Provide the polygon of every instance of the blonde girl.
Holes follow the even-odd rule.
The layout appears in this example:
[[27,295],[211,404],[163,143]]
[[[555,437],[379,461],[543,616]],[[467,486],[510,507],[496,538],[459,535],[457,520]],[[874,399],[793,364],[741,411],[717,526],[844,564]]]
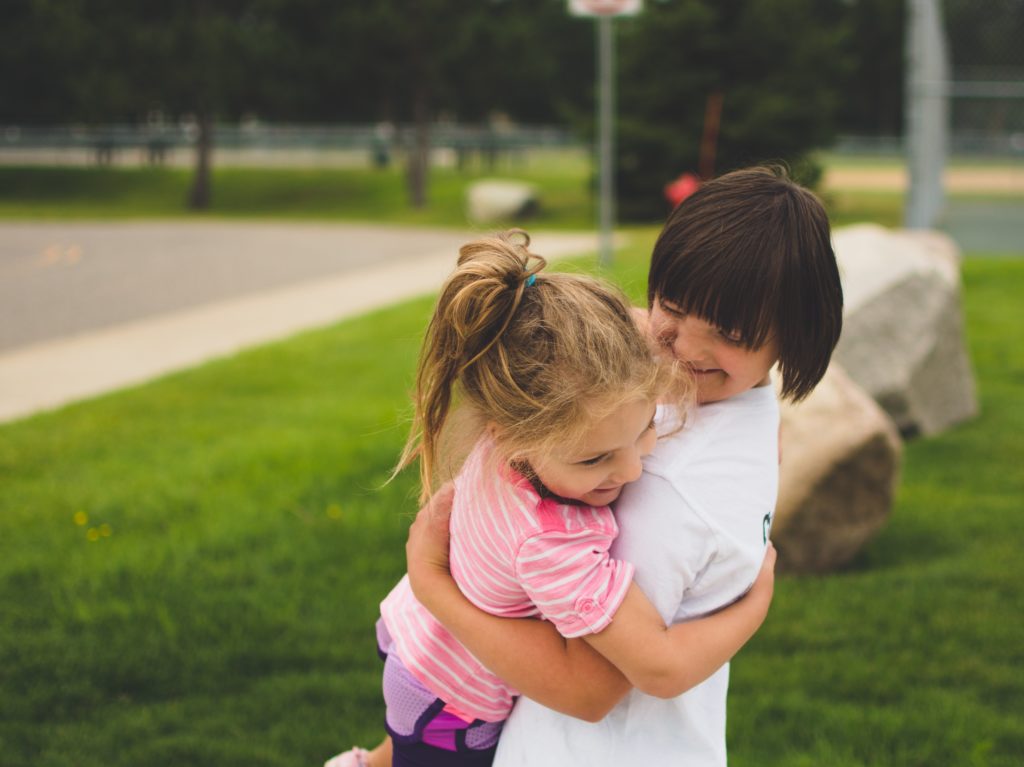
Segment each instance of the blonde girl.
[[[624,297],[611,286],[590,277],[542,272],[545,260],[529,251],[529,237],[517,230],[470,242],[461,249],[457,268],[443,286],[421,350],[416,382],[414,425],[397,470],[418,460],[425,500],[453,463],[444,445],[451,429],[453,408],[470,415],[472,447],[454,478],[454,500],[450,522],[452,574],[466,597],[483,610],[507,618],[543,617],[565,638],[582,637],[639,688],[676,694],[702,681],[730,658],[762,623],[769,598],[748,599],[710,618],[669,628],[632,581],[633,565],[611,558],[608,550],[619,529],[608,505],[642,472],[641,459],[655,448],[655,405],[662,400],[684,408],[693,380],[655,358]],[[373,752],[355,748],[327,762],[332,767],[368,765],[490,765],[503,723],[518,693],[478,662],[415,598],[405,577],[382,602],[376,637],[384,665],[383,683],[388,739]]]

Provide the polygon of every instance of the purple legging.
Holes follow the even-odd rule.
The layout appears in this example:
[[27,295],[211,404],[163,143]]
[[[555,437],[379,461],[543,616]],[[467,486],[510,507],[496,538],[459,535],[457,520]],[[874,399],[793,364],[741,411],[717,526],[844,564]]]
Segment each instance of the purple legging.
[[393,641],[381,619],[377,624],[378,652],[384,660],[383,689],[386,706],[386,729],[393,741],[393,767],[489,767],[493,760],[502,722],[488,723],[479,720],[469,723],[444,710],[445,703],[419,682],[402,663],[394,651]]

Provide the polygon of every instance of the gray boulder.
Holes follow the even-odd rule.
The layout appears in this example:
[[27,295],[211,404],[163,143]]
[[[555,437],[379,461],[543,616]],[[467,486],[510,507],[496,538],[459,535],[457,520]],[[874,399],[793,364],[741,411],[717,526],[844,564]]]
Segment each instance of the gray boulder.
[[877,403],[833,362],[820,384],[807,398],[797,404],[781,403],[780,464],[780,487],[771,536],[779,551],[779,570],[800,573],[824,573],[846,565],[884,525],[890,515],[902,457],[902,442],[893,422]]
[[842,277],[845,303],[844,329],[834,356],[851,378],[866,390],[890,415],[904,436],[935,434],[978,413],[973,376],[965,346],[960,300],[960,269],[958,248],[948,236],[934,231],[888,230],[880,226],[867,224],[835,230],[834,243]]
[[515,222],[535,215],[539,208],[539,198],[537,189],[532,184],[511,180],[490,179],[475,182],[468,187],[466,198],[467,214],[470,220],[475,223]]

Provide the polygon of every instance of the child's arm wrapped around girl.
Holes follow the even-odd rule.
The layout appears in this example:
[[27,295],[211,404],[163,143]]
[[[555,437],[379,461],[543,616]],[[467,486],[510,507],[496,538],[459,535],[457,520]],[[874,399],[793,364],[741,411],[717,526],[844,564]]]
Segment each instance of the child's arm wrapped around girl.
[[448,519],[454,490],[445,485],[420,512],[410,529],[406,549],[410,582],[418,600],[488,668],[526,696],[564,714],[589,721],[599,721],[633,687],[657,697],[673,698],[705,680],[721,667],[752,637],[765,619],[773,595],[775,550],[769,546],[757,581],[744,598],[722,610],[699,620],[668,626],[634,583],[608,627],[583,639],[564,639],[551,623],[542,620],[501,618],[480,610],[463,595],[448,571]]

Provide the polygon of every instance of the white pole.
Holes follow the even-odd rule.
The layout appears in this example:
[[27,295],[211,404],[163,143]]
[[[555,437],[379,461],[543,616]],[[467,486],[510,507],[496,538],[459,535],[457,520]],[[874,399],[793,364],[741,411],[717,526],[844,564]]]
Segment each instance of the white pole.
[[903,224],[908,228],[930,228],[935,226],[942,214],[944,203],[943,173],[948,151],[949,91],[949,63],[939,0],[908,0],[906,112],[906,146],[909,181]]
[[612,265],[613,243],[613,232],[615,219],[614,198],[614,106],[615,98],[614,81],[615,75],[613,21],[611,16],[602,16],[597,19],[599,88],[598,113],[599,201],[600,248],[599,253],[600,264],[605,267]]

